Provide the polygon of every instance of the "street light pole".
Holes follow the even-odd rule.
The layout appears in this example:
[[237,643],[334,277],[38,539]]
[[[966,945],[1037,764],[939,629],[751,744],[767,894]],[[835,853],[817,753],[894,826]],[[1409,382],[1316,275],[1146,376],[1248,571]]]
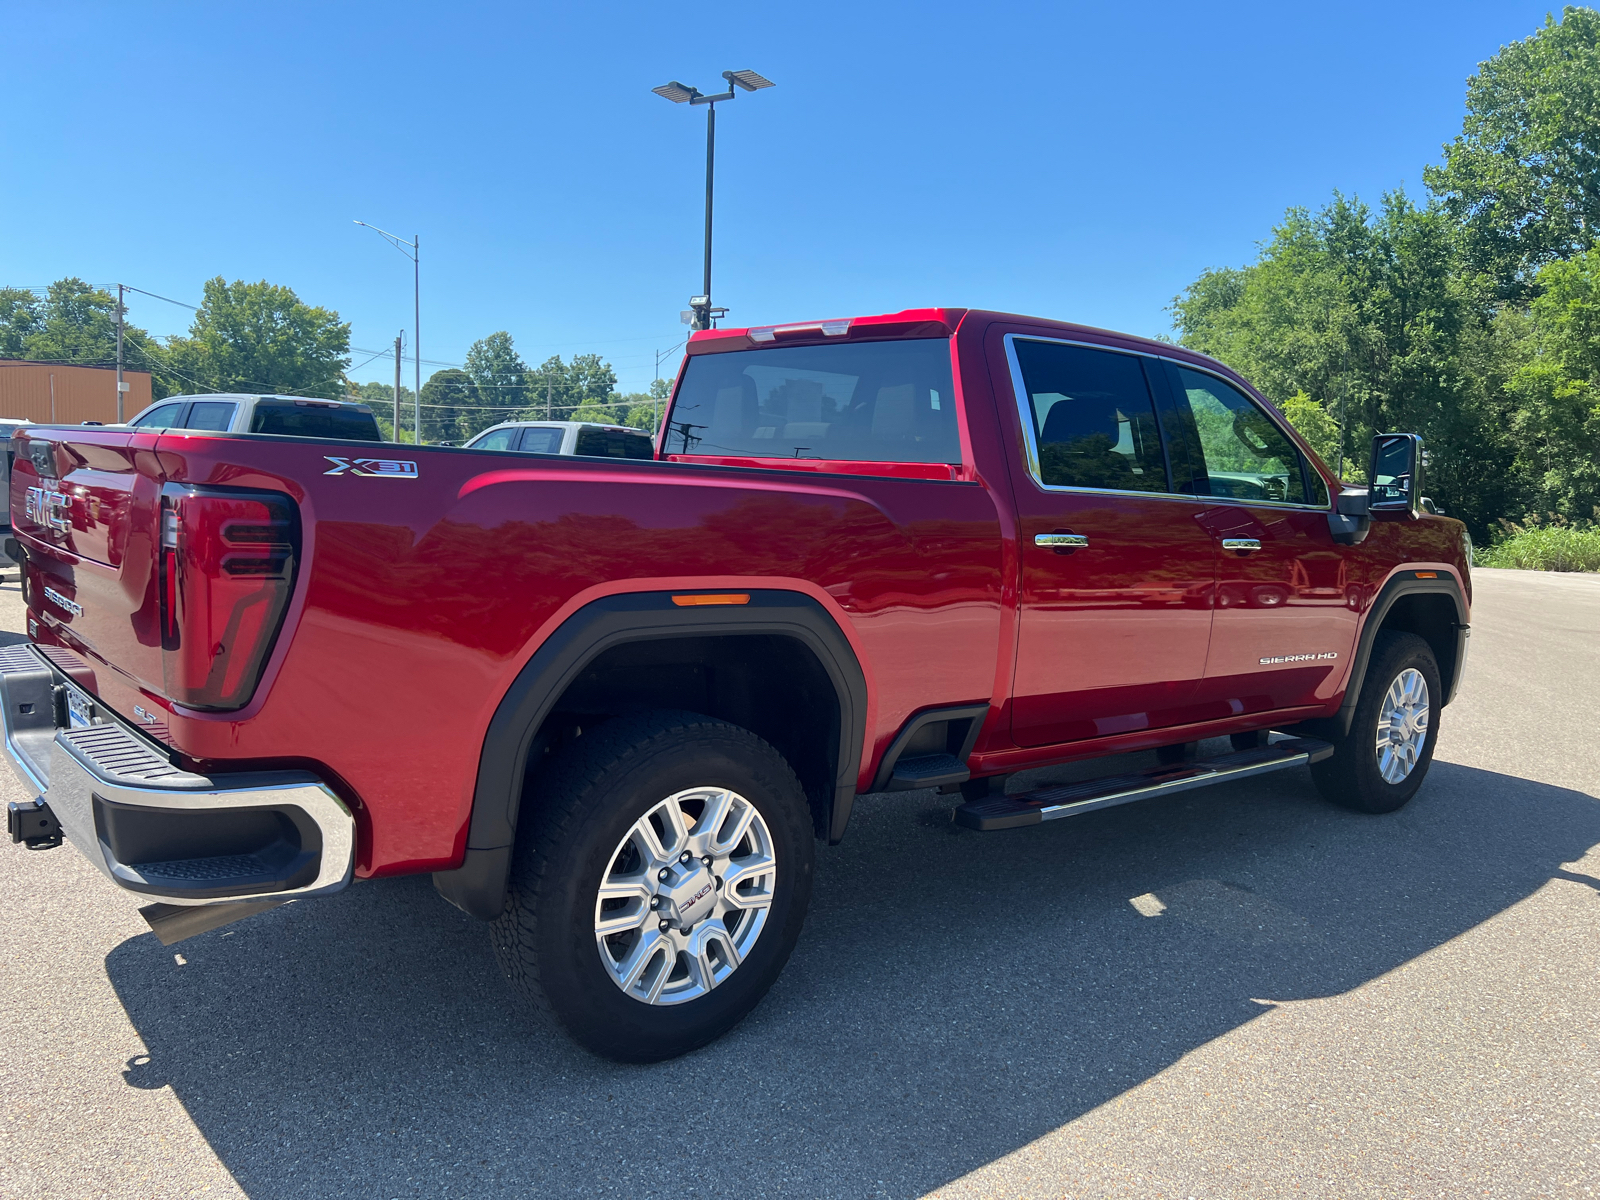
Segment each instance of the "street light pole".
[[124,285],[118,283],[116,338],[116,355],[117,421],[120,425],[124,420],[124,395],[126,388],[124,380],[123,345],[124,323]]
[[[705,299],[705,308],[709,310],[712,291],[712,245],[713,223],[714,157],[715,127],[715,105],[708,103],[707,108],[706,195],[705,199],[703,284],[702,295]],[[706,323],[698,327],[709,328],[709,318]]]
[[[420,235],[414,235],[414,240],[408,241],[364,221],[354,220],[355,224],[371,229],[376,232],[414,263],[414,313],[413,346],[415,391],[414,400],[414,443],[421,446],[420,398]],[[398,441],[398,412],[396,435]]]
[[394,421],[395,441],[399,443],[402,367],[402,344],[403,333],[395,338],[395,369],[393,398],[394,402]]
[[737,90],[754,91],[773,86],[772,82],[752,70],[721,72],[727,83],[727,91],[709,96],[695,88],[673,81],[651,90],[674,103],[704,104],[708,107],[703,289],[701,294],[690,298],[690,307],[693,317],[691,328],[695,330],[711,329],[714,315],[719,315],[711,303],[714,170],[715,104],[735,98]]

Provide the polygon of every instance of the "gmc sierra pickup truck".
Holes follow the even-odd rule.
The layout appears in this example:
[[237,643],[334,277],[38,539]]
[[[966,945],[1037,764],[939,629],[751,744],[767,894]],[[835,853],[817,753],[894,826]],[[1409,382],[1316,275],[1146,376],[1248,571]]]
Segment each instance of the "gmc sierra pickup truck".
[[[1346,488],[1249,384],[1221,364],[1175,346],[1059,322],[951,308],[870,317],[698,333],[690,341],[651,461],[601,459],[225,432],[32,426],[16,433],[11,552],[23,561],[28,640],[0,651],[0,709],[9,759],[36,800],[11,805],[11,837],[39,849],[69,841],[117,886],[145,899],[151,927],[167,943],[289,901],[328,896],[357,880],[429,871],[441,896],[486,923],[511,985],[598,1055],[658,1061],[715,1039],[757,1004],[797,943],[818,845],[843,839],[857,794],[929,787],[950,795],[955,823],[975,831],[1011,830],[1131,801],[1303,765],[1327,799],[1369,813],[1394,811],[1418,790],[1466,658],[1471,580],[1462,524],[1420,509],[1420,441],[1407,433],[1375,438],[1369,488]],[[1007,790],[1019,770],[1144,750],[1157,754],[1086,782]],[[1226,735],[1230,751],[1201,758],[1197,745]]]

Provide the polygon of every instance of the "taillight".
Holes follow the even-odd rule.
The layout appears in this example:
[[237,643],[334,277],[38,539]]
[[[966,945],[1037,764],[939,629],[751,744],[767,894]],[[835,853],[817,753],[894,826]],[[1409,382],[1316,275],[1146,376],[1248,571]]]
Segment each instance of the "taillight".
[[298,511],[290,497],[277,493],[169,485],[162,494],[160,573],[165,693],[175,702],[191,707],[226,710],[240,708],[250,700],[277,635],[292,589],[299,542]]

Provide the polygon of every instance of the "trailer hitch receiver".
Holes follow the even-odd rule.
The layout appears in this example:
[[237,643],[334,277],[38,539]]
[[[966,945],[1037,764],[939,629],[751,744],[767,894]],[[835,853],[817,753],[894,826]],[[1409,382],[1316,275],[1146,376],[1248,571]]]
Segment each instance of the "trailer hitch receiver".
[[13,801],[8,804],[7,817],[7,829],[13,843],[21,843],[31,850],[42,850],[58,847],[63,844],[63,835],[60,823],[42,797],[28,801]]

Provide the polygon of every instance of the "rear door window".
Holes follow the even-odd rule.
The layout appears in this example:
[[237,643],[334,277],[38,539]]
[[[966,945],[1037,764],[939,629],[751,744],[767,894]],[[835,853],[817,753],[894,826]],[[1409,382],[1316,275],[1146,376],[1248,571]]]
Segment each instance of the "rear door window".
[[258,401],[251,421],[250,432],[305,437],[369,441],[380,441],[381,436],[374,417],[370,410],[335,405],[303,404],[292,401]]
[[650,459],[654,457],[654,447],[650,438],[640,432],[587,426],[578,429],[574,454],[581,456],[597,456],[632,459]]
[[237,406],[233,402],[196,401],[191,404],[189,411],[181,427],[188,430],[225,432],[230,428]]
[[1168,481],[1155,407],[1139,356],[1066,344],[1017,338],[1013,344],[1026,398],[1024,419],[1030,420],[1037,453],[1036,474],[1046,486],[1146,492],[1167,492]]
[[942,338],[772,348],[692,356],[685,369],[665,437],[664,453],[874,462],[961,463],[961,448],[954,403],[949,340]]
[[522,452],[556,454],[561,453],[565,430],[558,427],[528,427],[523,429],[523,437],[519,448]]
[[1297,447],[1256,402],[1216,376],[1168,363],[1176,400],[1178,432],[1187,443],[1193,479],[1180,482],[1180,490],[1196,494],[1255,501],[1306,503],[1305,466]]

